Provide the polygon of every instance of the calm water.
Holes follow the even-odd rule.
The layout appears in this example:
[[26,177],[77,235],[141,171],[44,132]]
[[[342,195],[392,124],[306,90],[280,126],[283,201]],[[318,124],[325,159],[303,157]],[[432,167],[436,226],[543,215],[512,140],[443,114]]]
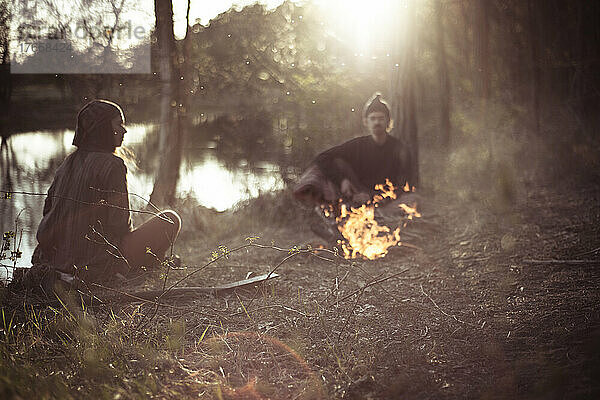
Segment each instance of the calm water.
[[[221,211],[228,209],[240,201],[257,196],[262,192],[284,188],[284,184],[280,176],[279,169],[275,164],[266,162],[253,163],[253,169],[249,168],[243,157],[236,157],[235,168],[220,159],[213,143],[209,142],[199,145],[187,145],[185,151],[178,191],[181,196],[191,195],[202,205]],[[0,169],[0,186],[3,190],[22,191],[34,193],[46,193],[51,183],[56,169],[68,154],[76,149],[72,146],[73,130],[58,132],[35,132],[19,134],[10,137],[1,152]],[[44,196],[14,194],[11,199],[0,199],[0,232],[15,231],[15,219],[22,256],[17,262],[17,266],[28,266],[36,244],[35,233],[42,215]],[[138,159],[138,166],[137,170],[129,166],[128,180],[129,192],[139,196],[129,196],[132,208],[144,208],[146,203],[139,197],[148,200],[153,187],[154,173],[152,165],[156,164],[156,151],[151,151],[154,128],[152,125],[128,125],[124,145],[132,149]],[[0,268],[0,276],[5,275],[7,270]],[[3,265],[9,264],[8,260],[2,260]]]

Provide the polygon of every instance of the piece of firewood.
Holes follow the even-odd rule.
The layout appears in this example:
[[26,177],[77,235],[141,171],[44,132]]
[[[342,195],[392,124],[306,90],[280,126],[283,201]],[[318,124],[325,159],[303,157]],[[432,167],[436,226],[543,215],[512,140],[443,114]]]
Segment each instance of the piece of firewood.
[[234,282],[213,287],[175,287],[166,292],[161,290],[149,290],[130,294],[132,298],[136,298],[148,300],[153,300],[160,297],[162,299],[177,297],[192,297],[201,294],[214,294],[226,292],[241,288],[245,288],[259,283],[279,277],[278,273],[269,273]]

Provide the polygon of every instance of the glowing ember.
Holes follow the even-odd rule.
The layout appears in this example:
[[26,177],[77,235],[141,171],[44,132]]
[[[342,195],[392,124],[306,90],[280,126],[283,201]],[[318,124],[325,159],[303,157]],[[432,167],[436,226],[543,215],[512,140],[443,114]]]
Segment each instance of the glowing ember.
[[[400,244],[400,227],[393,231],[387,226],[379,225],[375,218],[375,209],[384,198],[397,199],[393,184],[387,179],[385,185],[376,185],[375,189],[381,192],[374,196],[373,200],[357,208],[348,207],[344,204],[341,205],[341,215],[335,219],[338,223],[338,229],[345,240],[340,243],[346,258],[353,258],[364,257],[371,260],[386,256],[389,248]],[[408,220],[421,216],[414,203],[412,206],[403,203],[398,205],[407,215]],[[411,191],[407,183],[403,188],[405,192]]]
[[421,215],[417,210],[415,205],[415,207],[411,207],[403,203],[398,205],[400,206],[399,207],[403,209],[406,212],[407,216],[408,219],[412,221],[413,217],[421,217]]

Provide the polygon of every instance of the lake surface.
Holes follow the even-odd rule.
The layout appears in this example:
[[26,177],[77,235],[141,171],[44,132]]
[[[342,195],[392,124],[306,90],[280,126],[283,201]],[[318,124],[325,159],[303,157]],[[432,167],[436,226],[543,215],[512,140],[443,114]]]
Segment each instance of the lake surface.
[[[213,142],[207,141],[203,143],[186,145],[181,170],[181,176],[177,191],[180,196],[193,196],[201,205],[221,211],[226,210],[241,201],[257,196],[262,192],[281,189],[284,185],[278,166],[269,162],[252,162],[252,169],[239,153],[234,164],[222,161]],[[17,134],[10,137],[0,153],[0,186],[2,190],[46,194],[56,170],[65,157],[76,149],[71,144],[74,132],[70,130],[57,132],[43,131]],[[128,184],[132,208],[142,208],[146,206],[144,199],[148,200],[153,187],[157,151],[153,149],[156,142],[155,127],[149,124],[143,125],[127,125],[124,145],[131,149],[138,160],[138,167],[128,166]],[[17,260],[16,266],[29,266],[32,252],[36,245],[35,233],[42,216],[44,195],[14,195],[9,199],[0,198],[0,232],[16,231],[18,235],[13,240],[19,241],[22,257]],[[0,276],[6,276],[6,270],[0,267]],[[9,260],[2,260],[3,265],[9,264]]]

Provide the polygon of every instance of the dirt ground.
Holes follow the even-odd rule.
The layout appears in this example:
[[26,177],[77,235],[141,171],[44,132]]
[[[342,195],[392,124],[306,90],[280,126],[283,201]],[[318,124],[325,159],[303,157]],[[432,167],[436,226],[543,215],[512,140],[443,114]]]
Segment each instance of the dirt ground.
[[[393,248],[385,258],[374,260],[347,260],[330,251],[306,249],[317,240],[310,227],[319,217],[298,207],[284,195],[264,196],[233,213],[219,215],[183,205],[185,229],[176,248],[186,269],[153,274],[143,287],[122,287],[125,292],[161,287],[166,276],[167,288],[182,279],[178,286],[214,286],[273,271],[281,276],[255,288],[215,295],[161,299],[160,306],[139,300],[104,302],[109,306],[87,307],[88,317],[65,319],[65,325],[49,324],[42,335],[36,321],[30,345],[25,336],[21,346],[6,347],[0,367],[6,398],[22,398],[32,373],[41,377],[51,370],[40,392],[44,398],[88,398],[96,393],[113,398],[319,399],[369,399],[508,398],[531,399],[596,398],[600,392],[600,239],[600,185],[556,185],[539,180],[521,181],[517,194],[508,202],[489,196],[423,193],[422,220],[409,225],[401,234],[407,246]],[[98,297],[107,300],[111,292],[97,292]]]
[[[181,276],[210,261],[211,250],[230,253],[189,278],[184,285],[206,286],[243,279],[251,272],[258,275],[275,269],[281,276],[255,290],[169,302],[181,308],[159,312],[154,321],[181,320],[181,386],[193,397],[270,398],[415,399],[432,398],[596,398],[600,392],[600,271],[600,186],[560,187],[538,184],[528,186],[511,207],[495,207],[490,203],[430,196],[423,219],[428,223],[416,223],[406,228],[411,246],[393,249],[385,258],[373,261],[340,259],[333,254],[288,250],[315,241],[307,220],[256,231],[248,227],[247,236],[260,235],[260,239],[245,240],[236,227],[225,227],[217,242],[208,241],[201,235],[183,237],[178,250],[188,268]],[[236,244],[262,243],[268,248],[252,247],[234,250]],[[219,380],[218,394],[202,385]]]

